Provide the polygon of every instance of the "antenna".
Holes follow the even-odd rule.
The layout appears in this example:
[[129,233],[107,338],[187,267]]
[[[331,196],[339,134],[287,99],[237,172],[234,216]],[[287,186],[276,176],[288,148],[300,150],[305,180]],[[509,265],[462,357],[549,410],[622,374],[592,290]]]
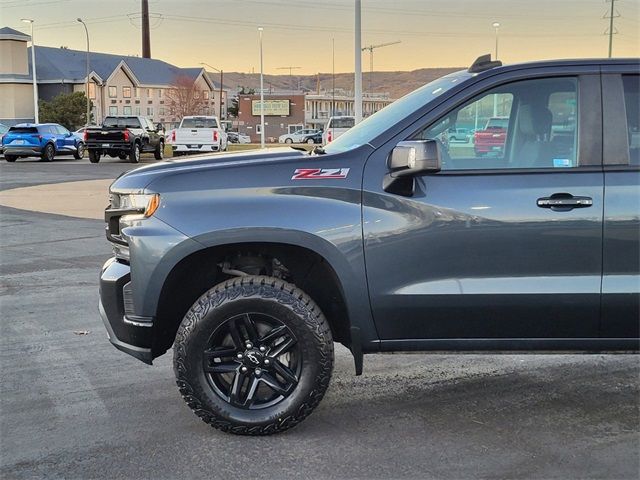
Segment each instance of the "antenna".
[[284,66],[282,67],[277,67],[277,69],[282,70],[289,70],[290,80],[291,92],[294,93],[294,90],[292,80],[292,70],[295,69],[299,69],[302,67],[298,66]]
[[362,51],[368,50],[370,57],[370,64],[369,87],[369,91],[371,94],[372,90],[373,64],[373,53],[374,49],[382,48],[383,47],[398,44],[402,41],[394,41],[391,42],[374,45],[373,44],[362,48]]

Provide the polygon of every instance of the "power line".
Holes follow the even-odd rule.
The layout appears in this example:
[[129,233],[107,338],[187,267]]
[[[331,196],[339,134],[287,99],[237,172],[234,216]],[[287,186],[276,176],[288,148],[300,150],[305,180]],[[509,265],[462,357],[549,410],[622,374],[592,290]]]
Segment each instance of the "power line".
[[299,66],[285,66],[281,67],[277,67],[278,70],[289,70],[290,82],[291,92],[294,93],[294,90],[292,78],[292,70],[297,69],[301,69],[301,67]]
[[613,35],[619,33],[614,27],[614,18],[620,17],[619,12],[615,8],[615,0],[605,0],[611,3],[611,7],[609,15],[607,17],[607,13],[604,14],[603,19],[609,19],[609,28],[604,33],[609,35],[608,57],[610,58],[612,57],[612,53]]

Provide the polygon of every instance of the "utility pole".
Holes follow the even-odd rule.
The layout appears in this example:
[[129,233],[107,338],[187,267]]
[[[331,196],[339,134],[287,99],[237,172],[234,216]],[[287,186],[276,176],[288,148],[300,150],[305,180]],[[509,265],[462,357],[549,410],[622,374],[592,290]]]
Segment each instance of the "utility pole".
[[31,47],[32,69],[33,98],[34,108],[34,123],[39,123],[39,114],[38,97],[37,76],[36,71],[35,52],[34,29],[34,20],[32,19],[23,18],[21,21],[30,24],[31,38]]
[[150,45],[149,15],[149,11],[148,0],[142,0],[142,15],[141,19],[142,23],[142,58],[151,58]]
[[264,110],[264,82],[263,59],[263,27],[258,27],[259,37],[260,63],[260,121],[261,129],[260,136],[261,148],[264,149],[265,147],[265,133]]
[[332,38],[332,96],[331,111],[331,115],[329,116],[335,116],[335,38]]
[[391,42],[374,45],[371,45],[363,47],[362,51],[368,50],[370,57],[370,72],[369,79],[368,84],[369,82],[369,89],[368,87],[369,92],[372,92],[372,85],[373,69],[374,65],[373,60],[373,53],[374,49],[401,43],[401,41],[395,41]]
[[87,47],[86,62],[86,121],[85,125],[87,126],[91,123],[90,104],[91,104],[89,90],[89,85],[90,81],[89,76],[90,71],[89,64],[89,58],[90,50],[88,30],[86,24],[81,18],[77,18],[77,21],[83,25],[85,30],[86,36]]
[[604,34],[608,33],[609,39],[608,50],[608,57],[612,59],[612,53],[613,35],[618,33],[614,27],[614,18],[620,17],[620,15],[615,9],[615,0],[608,0],[611,4],[611,8],[608,17],[606,12],[603,17],[605,19],[609,19],[609,25],[608,32],[606,30]]
[[355,58],[354,95],[354,108],[355,124],[362,122],[362,68],[361,29],[361,0],[355,0],[354,52]]
[[291,93],[294,93],[294,89],[292,77],[292,70],[295,69],[299,69],[302,67],[296,66],[286,66],[282,67],[277,67],[277,69],[282,70],[289,70],[290,79],[289,80],[290,85],[291,89]]

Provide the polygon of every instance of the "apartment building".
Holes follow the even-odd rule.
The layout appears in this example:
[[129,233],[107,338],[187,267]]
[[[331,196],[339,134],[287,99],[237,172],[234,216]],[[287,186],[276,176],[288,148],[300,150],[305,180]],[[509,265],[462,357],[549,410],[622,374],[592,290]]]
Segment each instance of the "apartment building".
[[[160,60],[92,52],[89,55],[89,95],[93,104],[92,118],[98,124],[108,115],[144,115],[168,128],[174,127],[182,119],[170,108],[172,92],[178,79],[193,81],[195,102],[198,107],[196,114],[218,115],[222,104],[223,119],[226,115],[226,91],[222,89],[222,99],[219,86],[212,81],[204,68],[180,68]],[[31,47],[27,48],[29,36],[10,28],[2,28],[0,34],[0,122],[10,124],[34,120],[31,57]],[[86,79],[87,58],[86,51],[35,46],[36,77],[39,98],[48,101],[60,94],[87,90]]]

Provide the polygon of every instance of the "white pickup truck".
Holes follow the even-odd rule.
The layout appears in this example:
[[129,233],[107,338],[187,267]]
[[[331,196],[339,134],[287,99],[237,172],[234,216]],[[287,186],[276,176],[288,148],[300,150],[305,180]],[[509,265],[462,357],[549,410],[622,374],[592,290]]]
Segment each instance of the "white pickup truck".
[[201,153],[223,151],[227,149],[228,140],[226,132],[221,128],[218,118],[214,116],[185,116],[182,120],[178,128],[171,131],[168,136],[167,141],[172,147],[174,156],[184,155],[191,153]]

